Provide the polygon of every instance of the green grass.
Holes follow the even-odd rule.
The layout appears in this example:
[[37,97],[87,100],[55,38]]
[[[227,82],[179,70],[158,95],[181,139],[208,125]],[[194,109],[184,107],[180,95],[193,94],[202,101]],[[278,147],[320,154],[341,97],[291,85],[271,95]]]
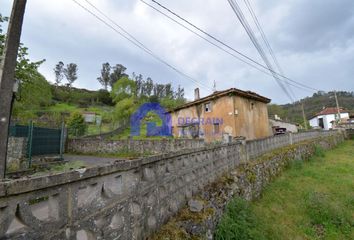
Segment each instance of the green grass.
[[[216,239],[319,239],[354,239],[354,141],[347,141],[333,150],[325,152],[317,147],[315,156],[309,162],[296,162],[279,177],[266,188],[261,198],[251,203],[249,206],[240,204],[240,206],[251,220],[242,223],[244,217],[239,218],[230,214],[230,208],[236,208],[231,205],[223,216],[222,220],[218,227],[219,234]],[[230,226],[232,224],[248,226],[247,231],[252,234],[246,238],[234,238],[235,234]]]

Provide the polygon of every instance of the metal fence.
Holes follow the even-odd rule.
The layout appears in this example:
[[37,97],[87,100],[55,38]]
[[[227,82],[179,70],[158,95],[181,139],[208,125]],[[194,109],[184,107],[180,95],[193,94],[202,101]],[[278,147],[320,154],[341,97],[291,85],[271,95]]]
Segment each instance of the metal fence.
[[32,156],[49,155],[53,155],[55,154],[60,155],[61,160],[64,148],[64,136],[65,138],[64,129],[64,124],[62,124],[62,127],[55,129],[53,128],[35,127],[31,121],[28,126],[18,125],[10,126],[10,137],[22,137],[27,138],[27,157],[29,160],[29,165],[31,165]]

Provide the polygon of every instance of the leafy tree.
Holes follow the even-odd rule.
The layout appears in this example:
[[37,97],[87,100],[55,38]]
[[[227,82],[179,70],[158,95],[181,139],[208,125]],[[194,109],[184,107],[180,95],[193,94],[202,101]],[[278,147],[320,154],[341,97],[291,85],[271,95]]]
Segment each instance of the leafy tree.
[[134,72],[133,74],[133,79],[135,80],[136,86],[136,95],[140,97],[144,95],[144,85],[143,87],[144,82],[142,74],[137,75],[136,76]]
[[71,64],[67,64],[67,66],[64,70],[64,74],[68,82],[68,86],[71,87],[73,83],[77,80],[77,73],[78,69],[77,64],[73,63],[69,63]]
[[85,120],[81,113],[77,112],[74,112],[70,117],[69,121],[68,122],[68,130],[70,135],[75,136],[83,136],[85,133],[87,129],[87,124],[86,126]]
[[118,102],[117,103],[114,112],[114,119],[117,121],[123,121],[128,120],[131,115],[135,112],[138,106],[138,105],[134,97],[129,97],[131,98],[125,98]]
[[64,63],[61,61],[59,61],[58,65],[57,63],[54,69],[55,77],[55,85],[58,86],[59,86],[61,82],[64,77]]
[[112,98],[115,103],[117,103],[123,100],[123,99],[130,98],[134,97],[135,99],[136,93],[136,85],[135,81],[132,80],[127,77],[124,77],[118,80],[114,85],[111,94]]
[[169,83],[170,84],[166,84],[164,90],[165,88],[165,91],[164,96],[168,98],[173,98],[173,89],[171,84]]
[[35,117],[34,112],[39,109],[43,107],[48,106],[52,103],[52,98],[51,87],[45,78],[41,74],[37,72],[35,76],[32,77],[31,81],[27,81],[22,83],[16,97],[16,99],[13,110],[13,116],[23,121],[26,121]]
[[111,67],[109,63],[108,62],[103,64],[102,63],[101,76],[96,79],[103,85],[106,91],[110,83],[111,69]]
[[[27,82],[31,81],[33,77],[37,74],[37,71],[38,67],[46,60],[43,60],[35,62],[31,62],[28,58],[28,48],[24,47],[25,46],[21,43],[20,43],[15,71],[15,78],[21,81],[20,82],[20,83]],[[2,56],[4,48],[6,36],[3,32],[2,27],[2,23],[8,21],[8,17],[3,17],[0,13],[0,56]],[[2,59],[0,57],[0,63]]]
[[[42,75],[38,72],[38,68],[45,60],[35,62],[31,62],[28,58],[28,49],[21,43],[19,47],[16,67],[15,70],[15,78],[20,81],[20,90],[16,95],[16,99],[13,110],[14,116],[18,118],[26,119],[35,117],[34,114],[33,109],[38,109],[39,107],[49,105],[51,102],[52,95],[51,94],[50,85]],[[8,17],[3,17],[0,13],[0,55],[3,54],[6,36],[3,32],[2,27],[2,23],[8,21]],[[1,63],[1,57],[0,60]]]
[[154,87],[153,91],[155,96],[157,96],[160,100],[160,98],[164,97],[165,85],[161,84],[155,84]]
[[120,79],[123,77],[128,77],[128,75],[124,72],[128,69],[121,64],[117,64],[113,67],[113,71],[110,75],[110,85],[113,90],[113,88],[114,84]]
[[165,109],[170,110],[171,110],[185,103],[186,102],[185,99],[174,99],[166,97],[167,98],[162,98],[160,101],[160,103]]
[[147,96],[151,96],[153,89],[154,86],[153,81],[150,77],[148,77],[145,84],[145,92]]
[[102,89],[98,91],[97,96],[99,102],[105,104],[105,105],[109,105],[112,106],[113,104],[113,103],[110,93],[106,90]]

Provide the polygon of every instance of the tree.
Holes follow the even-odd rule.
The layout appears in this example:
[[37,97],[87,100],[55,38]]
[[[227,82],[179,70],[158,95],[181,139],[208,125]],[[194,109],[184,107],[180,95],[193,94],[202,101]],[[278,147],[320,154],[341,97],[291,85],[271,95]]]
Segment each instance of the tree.
[[175,98],[178,99],[184,99],[184,88],[183,88],[179,85],[176,93],[175,94]]
[[64,70],[64,74],[68,82],[69,87],[71,87],[73,83],[77,80],[77,73],[78,69],[77,64],[73,63],[69,63],[71,64],[67,64],[67,66]]
[[101,72],[101,76],[96,79],[103,85],[106,91],[110,83],[111,67],[109,63],[107,62],[108,63],[103,63],[102,66]]
[[115,107],[114,114],[114,119],[117,121],[124,121],[129,119],[131,115],[135,112],[138,106],[137,102],[135,101],[134,97],[130,97],[132,98],[126,98],[118,102],[117,103]]
[[113,88],[114,84],[120,79],[123,77],[128,77],[128,75],[124,72],[128,69],[127,68],[120,64],[116,64],[113,68],[113,72],[110,75],[110,85],[113,90]]
[[148,77],[145,84],[146,85],[145,88],[146,94],[147,96],[151,96],[152,95],[153,87],[154,87],[153,80],[149,77]]
[[78,136],[82,136],[85,134],[87,127],[85,120],[81,113],[77,112],[73,112],[75,113],[71,114],[70,118],[68,122],[68,128],[69,134],[77,137]]
[[173,98],[173,89],[171,83],[167,84],[166,84],[164,89],[165,91],[164,96],[167,98]]
[[[24,119],[26,117],[36,117],[33,110],[37,109],[41,106],[45,106],[50,104],[52,99],[50,85],[42,75],[38,71],[38,67],[46,60],[42,60],[35,62],[30,61],[28,57],[28,48],[21,43],[19,47],[16,67],[15,70],[15,78],[19,80],[20,84],[20,89],[18,93],[16,93],[16,100],[14,104],[13,112],[16,117]],[[0,13],[0,55],[3,54],[6,36],[3,32],[1,23],[8,21],[8,17],[3,17]],[[1,63],[1,57],[0,60]]]
[[118,104],[118,102],[122,101],[124,99],[128,98],[132,98],[136,99],[136,85],[135,81],[132,80],[127,77],[124,77],[120,79],[114,85],[111,94],[113,101]]
[[133,74],[133,79],[135,80],[136,86],[136,95],[140,97],[140,96],[144,95],[143,86],[144,83],[142,74],[137,75],[136,76],[134,72]]
[[61,61],[60,60],[58,64],[56,64],[56,65],[54,69],[53,68],[55,75],[55,85],[58,86],[59,86],[61,82],[64,77],[64,63]]
[[49,106],[52,102],[52,98],[51,87],[47,81],[44,76],[37,72],[32,78],[31,81],[26,81],[21,84],[19,91],[16,96],[16,99],[13,110],[13,116],[19,119],[24,122],[31,119],[35,118],[35,111],[43,107]]

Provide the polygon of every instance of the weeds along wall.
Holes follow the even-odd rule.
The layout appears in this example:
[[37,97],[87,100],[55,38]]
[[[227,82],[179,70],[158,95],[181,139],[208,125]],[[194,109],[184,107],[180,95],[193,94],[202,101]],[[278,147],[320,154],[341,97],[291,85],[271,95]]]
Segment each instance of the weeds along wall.
[[[115,164],[78,170],[59,174],[0,182],[0,239],[95,239],[144,239],[158,229],[180,210],[191,197],[199,192],[207,185],[233,170],[238,166],[253,161],[252,158],[265,152],[268,148],[272,149],[283,147],[286,136],[279,136],[261,140],[204,147],[196,149],[186,149],[171,153],[134,160],[117,162]],[[287,136],[292,143],[303,140],[333,139],[334,144],[344,138],[342,132],[330,131],[332,132],[311,132],[300,135]]]

